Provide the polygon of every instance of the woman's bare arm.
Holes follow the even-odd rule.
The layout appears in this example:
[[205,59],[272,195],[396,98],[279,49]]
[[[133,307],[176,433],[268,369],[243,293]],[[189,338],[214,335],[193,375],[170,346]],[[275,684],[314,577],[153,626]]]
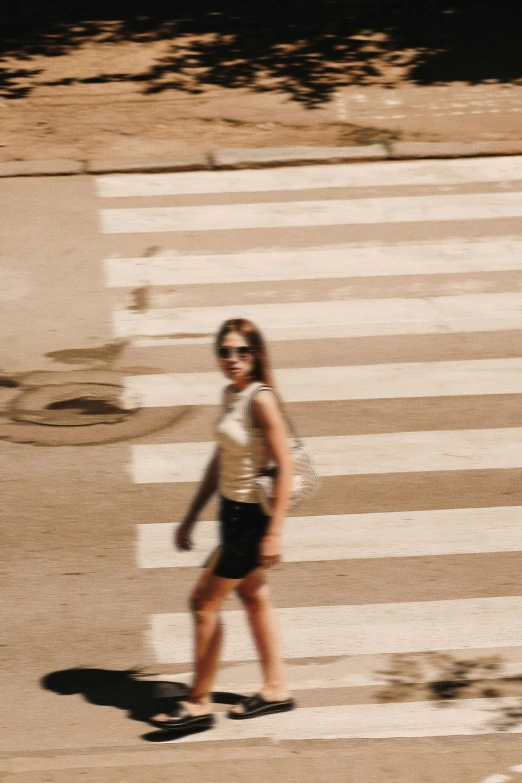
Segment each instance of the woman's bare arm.
[[208,464],[201,482],[184,519],[184,524],[188,524],[193,525],[196,521],[199,514],[217,489],[218,484],[220,453],[220,447],[216,446],[214,453]]
[[191,550],[193,546],[191,535],[196,523],[199,513],[206,504],[217,488],[218,484],[220,449],[218,445],[213,455],[207,466],[203,478],[186,515],[181,524],[176,527],[174,534],[174,543],[179,550]]

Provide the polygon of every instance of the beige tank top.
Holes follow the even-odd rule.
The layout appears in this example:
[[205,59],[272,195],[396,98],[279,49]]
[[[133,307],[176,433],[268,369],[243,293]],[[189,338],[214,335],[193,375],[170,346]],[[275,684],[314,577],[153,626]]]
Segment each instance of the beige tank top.
[[235,391],[232,386],[227,386],[224,391],[223,410],[215,428],[217,441],[221,449],[220,453],[219,490],[220,494],[231,500],[247,503],[258,503],[252,479],[266,463],[267,450],[264,438],[259,428],[254,427],[255,449],[255,463],[254,465],[251,441],[250,418],[248,410],[250,398],[255,389],[265,385],[257,380],[241,391]]

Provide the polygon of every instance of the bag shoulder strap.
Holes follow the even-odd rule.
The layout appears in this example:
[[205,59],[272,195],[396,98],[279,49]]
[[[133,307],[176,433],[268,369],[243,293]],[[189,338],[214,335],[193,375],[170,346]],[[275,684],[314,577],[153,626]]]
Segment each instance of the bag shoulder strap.
[[251,443],[254,443],[254,441],[252,407],[252,402],[254,397],[259,391],[266,390],[271,391],[274,395],[284,419],[293,437],[298,444],[302,446],[301,442],[296,433],[293,425],[291,421],[284,411],[281,401],[277,393],[272,387],[265,385],[260,385],[252,391],[247,402],[248,416],[251,438]]
[[227,385],[223,387],[222,392],[222,397],[221,399],[222,407],[225,411],[227,406],[229,393],[229,385]]

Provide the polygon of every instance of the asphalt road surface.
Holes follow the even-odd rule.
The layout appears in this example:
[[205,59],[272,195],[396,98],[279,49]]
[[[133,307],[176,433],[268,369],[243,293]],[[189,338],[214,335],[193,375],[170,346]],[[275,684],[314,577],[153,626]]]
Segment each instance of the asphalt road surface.
[[[2,724],[0,764],[3,783],[101,781],[264,780],[494,783],[517,779],[522,769],[522,579],[521,575],[522,441],[522,158],[400,162],[252,171],[3,180],[0,184],[3,242],[1,260],[0,448],[2,496]],[[171,545],[172,529],[183,514],[209,454],[223,379],[218,375],[210,340],[220,322],[230,316],[249,316],[266,334],[280,389],[320,476],[320,489],[285,522],[284,561],[269,576],[281,623],[290,682],[299,710],[240,723],[228,721],[224,713],[237,694],[257,691],[260,676],[255,652],[235,596],[224,606],[225,649],[214,696],[218,722],[214,730],[166,742],[145,722],[152,698],[190,680],[192,649],[188,594],[216,537],[215,504],[210,503],[197,530],[195,551],[179,554]]]

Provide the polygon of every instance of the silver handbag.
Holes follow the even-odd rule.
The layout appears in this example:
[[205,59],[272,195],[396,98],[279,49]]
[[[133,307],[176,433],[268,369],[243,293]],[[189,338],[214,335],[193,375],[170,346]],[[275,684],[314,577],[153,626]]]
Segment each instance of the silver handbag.
[[[254,391],[249,399],[248,408],[253,461],[255,466],[255,441],[253,429],[252,408],[252,401],[255,394],[259,391],[268,389],[274,393],[286,423],[292,434],[291,449],[291,457],[293,465],[293,485],[287,510],[292,510],[310,496],[318,486],[318,478],[313,469],[311,461],[296,433],[290,419],[286,416],[275,390],[268,386],[261,386]],[[275,463],[271,462],[254,478],[253,482],[257,492],[258,500],[264,511],[269,517],[272,513],[274,498],[274,488],[278,469]]]

